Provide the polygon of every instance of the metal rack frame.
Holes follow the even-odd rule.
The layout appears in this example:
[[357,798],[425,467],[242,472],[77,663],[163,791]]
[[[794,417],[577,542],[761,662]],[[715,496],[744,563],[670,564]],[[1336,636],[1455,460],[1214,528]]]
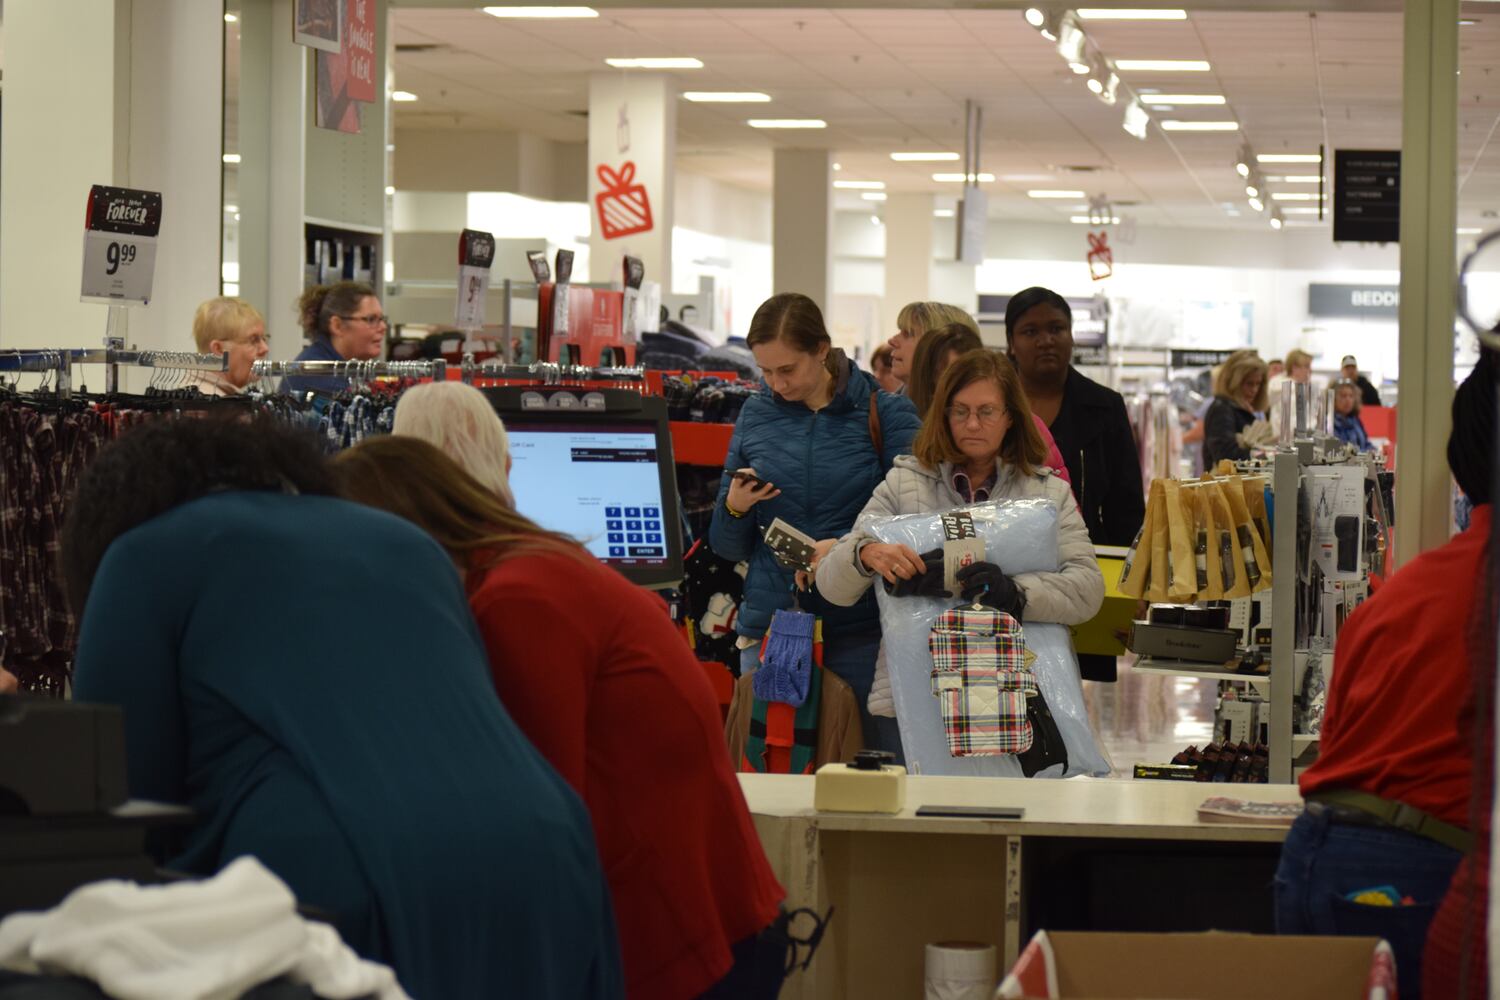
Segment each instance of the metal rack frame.
[[72,394],[72,366],[76,364],[100,364],[106,367],[106,392],[118,392],[118,367],[128,366],[185,371],[227,371],[227,354],[205,354],[185,352],[126,350],[115,345],[101,349],[0,349],[0,372],[52,373],[55,377],[56,393],[59,398],[70,398]]
[[257,361],[252,364],[251,373],[254,378],[279,377],[305,375],[329,375],[348,378],[351,382],[364,381],[383,376],[426,378],[442,381],[447,377],[447,361],[439,359],[422,361],[328,360],[296,361]]
[[527,365],[513,364],[500,361],[475,362],[471,354],[465,354],[461,366],[462,380],[471,384],[478,378],[489,378],[531,382],[547,385],[555,385],[576,382],[618,381],[645,383],[645,369],[641,367],[593,367],[564,365],[547,362],[537,362]]

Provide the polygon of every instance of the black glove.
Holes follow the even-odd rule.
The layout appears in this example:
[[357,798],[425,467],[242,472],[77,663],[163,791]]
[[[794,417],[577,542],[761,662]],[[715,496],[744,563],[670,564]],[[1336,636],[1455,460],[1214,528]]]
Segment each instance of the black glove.
[[963,600],[967,602],[977,602],[1013,616],[1019,621],[1022,617],[1026,602],[1024,594],[1017,584],[995,564],[987,562],[977,562],[958,571],[957,578],[963,588],[962,593]]
[[927,569],[920,577],[899,580],[896,584],[884,580],[887,593],[897,597],[909,597],[916,596],[938,598],[952,598],[952,593],[944,588],[944,554],[942,549],[934,549],[920,555]]

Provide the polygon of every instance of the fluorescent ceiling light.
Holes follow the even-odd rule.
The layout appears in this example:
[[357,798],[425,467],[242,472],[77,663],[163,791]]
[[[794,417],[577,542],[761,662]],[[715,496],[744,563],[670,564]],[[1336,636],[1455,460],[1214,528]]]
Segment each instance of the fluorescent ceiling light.
[[996,175],[986,172],[982,172],[978,174],[950,173],[936,173],[931,176],[934,181],[942,183],[963,183],[967,182],[982,183],[993,183]]
[[1187,16],[1184,9],[1079,8],[1074,11],[1079,18],[1086,20],[1185,20]]
[[1049,181],[1053,179],[1053,174],[1009,174],[1005,175],[1000,175],[1000,180],[1008,182],[1026,182]]
[[879,202],[887,201],[888,195],[884,192],[876,191],[864,192],[861,197],[866,201]]
[[236,214],[239,210],[237,205],[227,204],[223,206],[225,213]]
[[1070,217],[1070,222],[1074,224],[1091,225],[1116,225],[1120,223],[1119,217],[1111,217],[1107,219],[1095,219],[1087,215],[1075,215]]
[[[746,122],[750,127],[760,129],[822,129],[827,127],[826,121],[819,119],[751,119]],[[835,169],[839,169],[839,165],[835,164]]]
[[596,18],[600,15],[592,8],[584,6],[487,6],[482,8],[485,13],[498,18],[561,19]]
[[393,102],[414,102],[418,100],[418,96],[413,93],[401,90],[392,91],[391,98]]
[[1257,198],[1253,197],[1248,199],[1248,203],[1255,211],[1260,212],[1264,211],[1264,204]]
[[1321,154],[1259,154],[1256,158],[1259,163],[1321,163],[1322,159]]
[[[1319,194],[1308,192],[1276,192],[1271,195],[1272,199],[1276,201],[1317,201],[1321,198]],[[1326,195],[1324,195],[1322,200],[1326,200]]]
[[1321,210],[1316,207],[1287,207],[1280,209],[1284,214],[1315,215],[1319,214]]
[[960,154],[953,152],[892,152],[889,157],[894,161],[899,162],[948,162],[960,160]]
[[1081,198],[1085,196],[1084,192],[1080,190],[1042,189],[1034,189],[1027,192],[1028,197],[1035,199],[1070,199]]
[[1154,105],[1212,105],[1217,106],[1226,104],[1226,99],[1223,95],[1200,94],[1143,94],[1140,98],[1143,104]]
[[1457,235],[1478,235],[1483,231],[1477,227],[1459,227],[1456,231]]
[[1163,120],[1159,124],[1164,131],[1194,132],[1230,132],[1240,130],[1237,121],[1197,121]]
[[241,161],[241,155],[237,153],[224,153],[221,158],[223,163],[228,164],[239,164]]
[[1324,179],[1319,175],[1288,175],[1286,176],[1280,176],[1266,177],[1267,181],[1272,181],[1282,183],[1318,183]]
[[[938,209],[934,211],[934,217],[939,218],[954,218],[956,213],[954,209]],[[1466,231],[1464,230],[1459,230],[1460,234]]]
[[771,101],[771,97],[767,94],[759,92],[737,92],[689,91],[682,94],[683,99],[698,103],[766,103]]
[[1156,72],[1207,72],[1211,70],[1211,64],[1205,60],[1163,60],[1141,59],[1119,59],[1114,62],[1116,69],[1121,71]]
[[885,182],[877,181],[836,180],[832,183],[834,187],[840,189],[863,190],[882,190],[886,187]]
[[701,60],[691,57],[637,57],[633,58],[609,58],[604,61],[613,68],[659,69],[702,69],[704,64]]

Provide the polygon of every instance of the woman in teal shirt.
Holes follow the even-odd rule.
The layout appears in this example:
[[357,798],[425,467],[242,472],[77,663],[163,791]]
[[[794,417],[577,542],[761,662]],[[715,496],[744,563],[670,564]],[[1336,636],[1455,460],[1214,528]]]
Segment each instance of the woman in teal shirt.
[[80,482],[64,531],[63,558],[70,599],[82,611],[75,681],[76,699],[124,707],[132,797],[189,804],[199,817],[173,867],[207,876],[240,855],[254,855],[289,884],[299,900],[331,914],[344,939],[366,956],[392,965],[406,990],[419,1000],[455,997],[602,998],[621,995],[617,942],[606,888],[584,806],[516,728],[494,694],[488,663],[454,566],[437,543],[400,518],[336,499],[315,443],[272,424],[187,419],[137,428],[102,452]]

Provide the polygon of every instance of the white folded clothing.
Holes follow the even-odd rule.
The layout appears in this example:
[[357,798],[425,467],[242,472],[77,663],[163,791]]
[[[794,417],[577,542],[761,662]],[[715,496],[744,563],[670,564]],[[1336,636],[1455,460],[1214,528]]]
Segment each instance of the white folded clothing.
[[258,984],[285,975],[331,1000],[342,1000],[373,995],[380,1000],[410,1000],[389,968],[359,958],[329,926],[307,922],[295,912],[296,900],[287,886],[252,856],[237,859],[211,879],[153,887],[113,879],[86,885],[70,893],[58,907],[44,913],[17,913],[0,922],[0,967],[21,972],[77,975],[93,981],[117,1000],[234,1000]]

